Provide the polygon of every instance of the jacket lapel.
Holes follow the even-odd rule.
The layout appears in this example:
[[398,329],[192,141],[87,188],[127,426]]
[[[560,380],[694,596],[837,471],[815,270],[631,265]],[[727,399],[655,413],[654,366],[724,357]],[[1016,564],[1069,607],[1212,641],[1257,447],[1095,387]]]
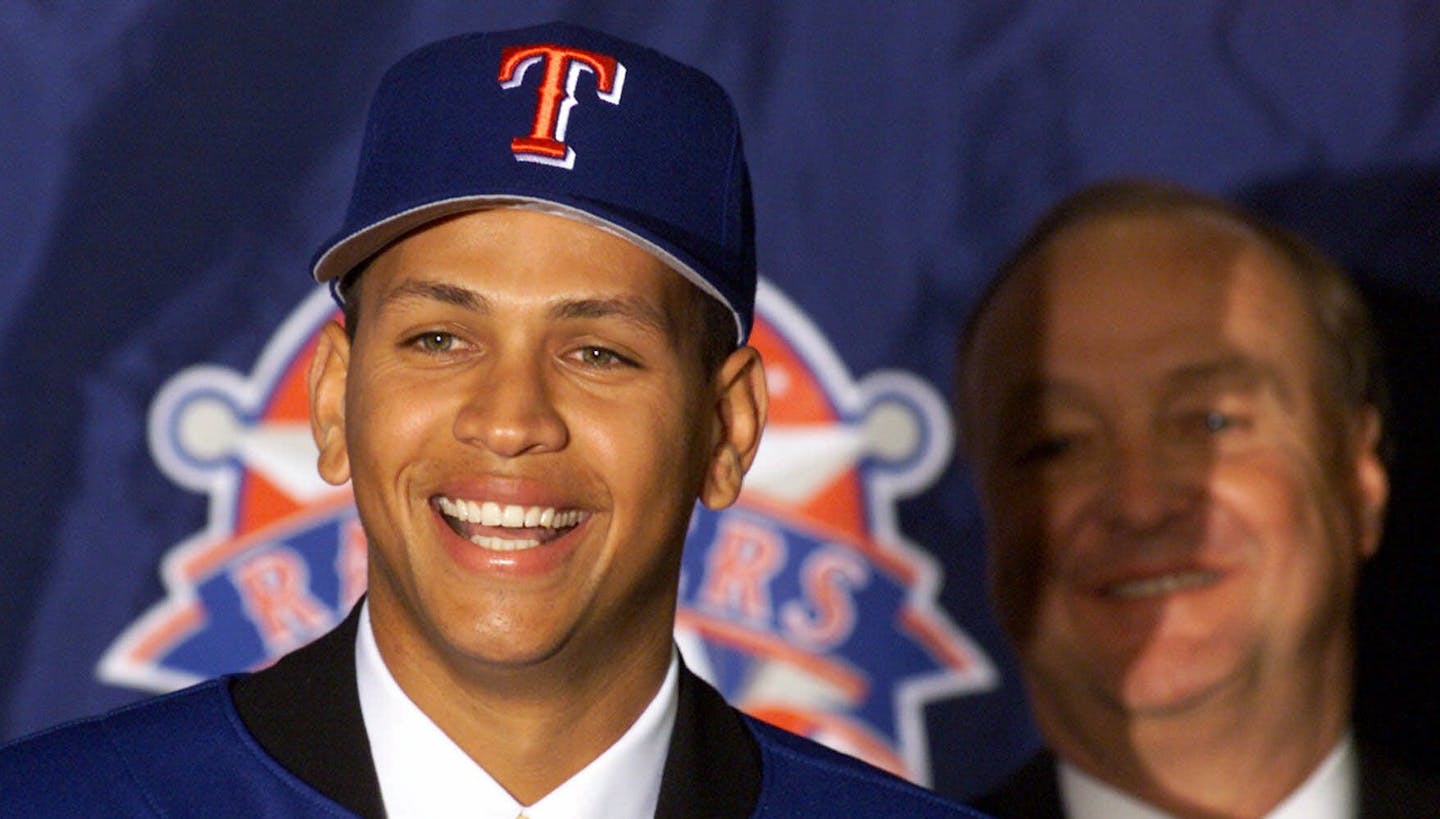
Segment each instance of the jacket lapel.
[[1059,787],[1055,757],[1049,751],[1042,751],[1033,757],[999,787],[971,803],[978,809],[1002,819],[1063,819],[1064,815]]
[[264,750],[281,765],[327,797],[363,817],[383,818],[385,813],[361,712],[355,674],[354,650],[359,618],[359,604],[339,626],[310,644],[286,656],[270,668],[232,680],[231,695],[244,724]]
[[688,670],[682,662],[678,688],[678,712],[667,755],[656,813],[657,819],[683,819],[687,817],[748,817],[754,813],[760,794],[762,774],[759,746],[738,712],[727,703],[715,689]]

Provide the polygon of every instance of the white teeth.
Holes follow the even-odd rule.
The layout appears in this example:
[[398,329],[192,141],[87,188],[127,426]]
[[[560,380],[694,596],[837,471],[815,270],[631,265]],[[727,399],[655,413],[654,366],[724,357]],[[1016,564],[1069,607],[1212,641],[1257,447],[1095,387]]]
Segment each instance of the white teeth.
[[1166,595],[1185,590],[1207,585],[1217,579],[1213,572],[1193,571],[1169,574],[1118,584],[1109,588],[1108,593],[1113,596],[1128,599],[1136,599]]
[[[561,529],[575,526],[582,520],[583,514],[578,510],[557,511],[554,507],[523,506],[511,504],[502,505],[493,501],[477,502],[472,500],[454,499],[442,496],[437,499],[437,506],[442,514],[456,519],[489,527],[510,528],[534,528]],[[511,540],[505,542],[512,543],[526,544],[523,540]]]
[[487,501],[480,505],[480,513],[478,519],[472,521],[487,526],[501,526],[503,518],[502,510],[499,504]]
[[529,539],[513,539],[476,535],[470,538],[470,542],[483,548],[494,551],[516,551],[533,547],[539,544],[539,540]]

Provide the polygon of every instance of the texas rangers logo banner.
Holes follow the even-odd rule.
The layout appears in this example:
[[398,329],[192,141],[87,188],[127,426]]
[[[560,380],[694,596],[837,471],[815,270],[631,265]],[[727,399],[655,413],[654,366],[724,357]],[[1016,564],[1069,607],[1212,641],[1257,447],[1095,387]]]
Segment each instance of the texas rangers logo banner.
[[[747,710],[965,799],[991,788],[1039,747],[1016,666],[987,603],[984,529],[946,407],[957,332],[994,270],[1048,205],[1081,185],[1118,175],[1162,177],[1234,199],[1305,235],[1357,273],[1377,312],[1394,395],[1392,497],[1382,546],[1362,577],[1355,733],[1435,768],[1440,757],[1437,585],[1440,393],[1425,376],[1440,358],[1440,168],[1439,4],[1393,0],[1352,3],[1196,0],[1183,6],[1116,0],[1091,5],[1000,2],[844,3],[786,0],[738,15],[734,3],[520,0],[331,4],[49,0],[0,6],[0,620],[0,742],[220,672],[261,666],[328,629],[365,590],[365,544],[349,494],[318,479],[301,372],[316,331],[336,308],[307,276],[311,256],[345,213],[373,90],[398,57],[439,38],[568,19],[651,47],[711,74],[736,103],[750,176],[762,283],[756,331],[774,401],[762,448],[738,506],[719,514],[697,510],[683,560],[676,639],[688,662]],[[498,45],[462,87],[495,97],[506,116],[479,124],[503,172],[574,179],[634,146],[593,141],[615,121],[643,126],[668,91],[649,86],[642,56],[558,49],[536,36],[502,58]],[[670,195],[645,177],[645,195]]]
[[[950,420],[942,399],[923,381],[900,371],[885,371],[854,381],[804,314],[768,282],[761,286],[752,341],[764,355],[772,397],[770,423],[739,505],[719,513],[697,507],[684,552],[677,638],[688,663],[743,709],[921,782],[930,773],[922,707],[930,699],[988,689],[997,681],[990,660],[935,603],[940,571],[930,557],[906,542],[894,525],[894,502],[932,482],[951,454]],[[306,417],[305,374],[319,328],[336,314],[327,294],[319,289],[295,309],[248,375],[209,365],[191,367],[168,381],[151,406],[149,436],[156,463],[180,485],[209,496],[209,526],[169,550],[161,566],[167,595],[123,633],[98,664],[104,681],[151,691],[169,690],[228,672],[262,667],[327,631],[342,619],[365,589],[365,543],[350,496],[319,479]]]

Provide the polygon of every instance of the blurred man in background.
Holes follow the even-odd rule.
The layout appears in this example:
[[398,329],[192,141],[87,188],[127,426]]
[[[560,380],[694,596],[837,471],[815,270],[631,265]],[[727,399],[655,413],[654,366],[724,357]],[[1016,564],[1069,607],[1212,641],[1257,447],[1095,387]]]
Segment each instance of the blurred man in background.
[[1377,549],[1389,486],[1382,449],[1384,391],[1374,335],[1366,309],[1346,276],[1313,247],[1221,201],[1172,186],[1120,181],[1080,191],[1048,213],[1002,270],[968,326],[959,348],[958,410],[986,521],[997,612],[1019,655],[1038,725],[1049,748],[979,805],[1003,817],[1362,817],[1440,815],[1440,789],[1357,747],[1350,734],[1355,589],[1361,564]]

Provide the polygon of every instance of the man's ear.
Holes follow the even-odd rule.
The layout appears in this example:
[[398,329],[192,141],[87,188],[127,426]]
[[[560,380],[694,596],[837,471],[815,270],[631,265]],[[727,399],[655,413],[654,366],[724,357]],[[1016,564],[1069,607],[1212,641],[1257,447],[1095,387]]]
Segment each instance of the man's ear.
[[322,328],[308,373],[311,430],[318,449],[318,471],[322,478],[333,485],[341,485],[350,478],[350,468],[345,438],[345,398],[350,347],[350,341],[344,330],[338,323],[331,321]]
[[1388,474],[1380,453],[1383,422],[1379,412],[1372,407],[1363,411],[1353,431],[1355,493],[1358,502],[1360,547],[1362,557],[1370,557],[1378,550],[1388,498],[1389,486]]
[[700,499],[709,509],[718,510],[733,504],[740,492],[744,475],[753,461],[758,448],[768,409],[768,395],[763,366],[758,352],[754,347],[744,346],[732,353],[720,367],[715,377],[718,440],[712,450],[710,462],[700,494]]

